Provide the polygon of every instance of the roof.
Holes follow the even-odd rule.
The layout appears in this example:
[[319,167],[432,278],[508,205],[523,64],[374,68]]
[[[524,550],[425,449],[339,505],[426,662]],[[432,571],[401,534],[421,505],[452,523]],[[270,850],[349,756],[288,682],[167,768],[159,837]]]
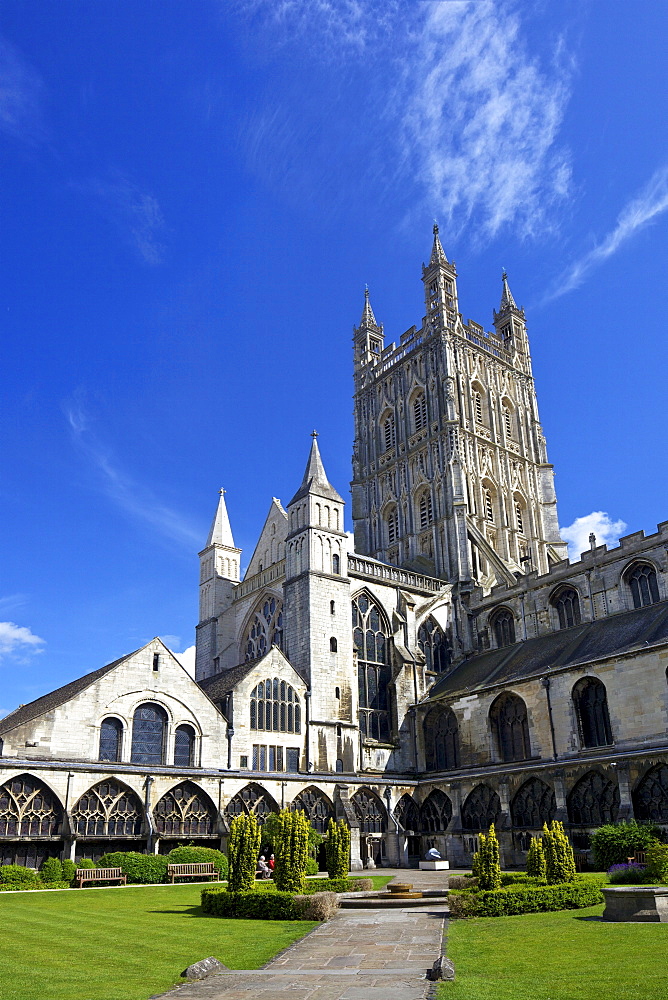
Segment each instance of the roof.
[[260,661],[256,659],[220,672],[207,678],[200,679],[197,683],[212,701],[221,701]]
[[430,691],[430,699],[466,693],[493,685],[510,684],[552,669],[573,666],[668,640],[668,601],[663,601],[653,605],[530,639],[474,656],[458,665],[451,673],[437,681]]
[[140,650],[136,650],[49,693],[31,702],[21,706],[0,720],[0,734],[7,732],[61,706],[84,690],[126,660],[135,655]]
[[342,498],[329,482],[324,468],[317,443],[317,433],[313,432],[313,441],[301,486],[288,505],[289,506],[311,493],[336,502],[343,502]]

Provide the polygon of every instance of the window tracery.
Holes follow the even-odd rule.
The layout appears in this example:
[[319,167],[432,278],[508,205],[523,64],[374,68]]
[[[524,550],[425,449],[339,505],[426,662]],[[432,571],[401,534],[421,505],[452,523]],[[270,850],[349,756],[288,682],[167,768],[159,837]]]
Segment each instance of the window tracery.
[[195,732],[191,725],[184,724],[177,727],[175,733],[174,765],[178,767],[192,767],[194,764],[195,742]]
[[417,833],[421,828],[420,810],[418,804],[411,794],[405,793],[400,799],[394,809],[393,816],[403,831],[413,834]]
[[563,629],[581,624],[581,616],[579,596],[576,590],[571,587],[566,587],[558,591],[556,595],[552,598],[551,603],[557,612],[559,621],[559,628]]
[[452,804],[448,796],[439,789],[434,789],[424,801],[421,810],[421,827],[424,832],[434,834],[445,833],[452,817]]
[[99,756],[100,761],[118,762],[120,760],[123,725],[120,719],[113,717],[108,717],[102,721],[100,729]]
[[225,809],[225,816],[228,823],[236,816],[241,815],[255,814],[260,825],[264,823],[265,819],[273,812],[278,812],[278,807],[269,794],[259,786],[254,784],[249,784],[242,789],[230,800]]
[[34,776],[23,774],[12,779],[0,787],[0,837],[56,837],[61,833],[62,819],[62,809],[54,794]]
[[504,763],[526,759],[531,756],[526,705],[520,696],[510,693],[505,693],[498,697],[490,709],[490,716],[499,754]]
[[362,735],[381,741],[389,739],[389,707],[388,688],[390,681],[389,656],[387,628],[379,608],[366,594],[361,594],[352,602],[353,643],[358,655],[359,717]]
[[425,716],[424,731],[426,762],[426,769],[430,771],[450,770],[459,767],[459,733],[456,715],[452,709],[436,706]]
[[111,779],[98,783],[82,795],[72,811],[72,822],[77,835],[83,837],[136,836],[141,833],[143,817],[143,809],[139,798],[134,791],[117,781]]
[[293,810],[303,810],[311,825],[322,835],[326,834],[329,820],[334,818],[334,810],[332,805],[325,795],[316,788],[310,787],[301,792],[293,801],[292,806]]
[[274,597],[267,597],[261,607],[256,611],[248,632],[245,644],[245,661],[249,662],[264,656],[272,645],[282,648],[283,631],[282,602]]
[[419,512],[419,521],[420,529],[423,529],[427,527],[432,523],[433,519],[432,497],[430,491],[424,490],[419,498],[418,506]]
[[638,821],[668,824],[668,764],[659,764],[648,771],[638,783],[632,795],[635,817]]
[[450,662],[450,650],[448,640],[445,633],[432,617],[428,617],[424,623],[419,627],[417,636],[418,646],[426,658],[426,670],[438,673],[445,671],[448,667]]
[[144,703],[135,710],[133,718],[131,757],[133,763],[160,765],[164,763],[167,725],[167,714],[161,706],[153,703]]
[[283,680],[275,677],[261,682],[251,691],[250,712],[250,730],[296,733],[301,733],[301,708],[300,699],[294,688]]
[[620,798],[618,785],[600,772],[596,771],[589,771],[578,781],[567,798],[567,809],[570,822],[579,825],[596,827],[616,821],[619,809]]
[[659,593],[656,572],[653,566],[646,563],[636,563],[625,574],[626,581],[630,588],[633,600],[634,608],[639,608],[659,602]]
[[386,811],[377,796],[365,789],[360,789],[352,798],[352,804],[360,825],[360,832],[367,834],[372,833],[384,833],[386,829]]
[[554,790],[543,781],[537,778],[531,778],[522,785],[514,797],[511,804],[511,814],[513,827],[522,829],[541,830],[544,823],[550,823],[556,816],[556,803]]
[[498,823],[501,811],[500,800],[498,794],[486,784],[482,784],[475,787],[467,797],[462,808],[462,825],[465,830],[473,832],[487,831],[492,823]]
[[162,836],[213,836],[215,825],[215,808],[201,788],[191,782],[183,782],[165,794],[157,803],[154,810],[156,830]]
[[596,678],[588,677],[578,682],[573,689],[573,701],[576,712],[582,747],[589,748],[611,745],[613,741],[607,703],[607,695],[605,685]]
[[515,643],[515,639],[514,616],[510,610],[506,608],[501,608],[491,617],[490,624],[495,634],[496,643],[498,648]]

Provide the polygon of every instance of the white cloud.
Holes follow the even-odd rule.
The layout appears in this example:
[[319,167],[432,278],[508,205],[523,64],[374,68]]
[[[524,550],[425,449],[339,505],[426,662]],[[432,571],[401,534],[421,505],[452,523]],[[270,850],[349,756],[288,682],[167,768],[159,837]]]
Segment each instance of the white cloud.
[[66,403],[64,409],[73,441],[97,473],[102,491],[126,513],[137,520],[145,522],[172,541],[182,545],[192,552],[194,547],[202,544],[202,535],[179,514],[162,503],[154,493],[131,477],[117,466],[109,451],[99,440],[90,428],[88,417],[82,405],[75,400]]
[[623,208],[618,217],[616,226],[606,237],[567,269],[554,283],[553,287],[544,300],[550,301],[580,286],[592,270],[601,265],[642,228],[654,221],[668,209],[668,166],[664,166],[655,172],[645,187]]
[[0,657],[31,654],[42,652],[46,641],[36,635],[28,627],[19,626],[11,621],[0,622]]
[[195,660],[196,646],[192,645],[180,653],[172,651],[185,669],[194,679],[195,676]]
[[627,528],[627,524],[621,520],[613,521],[607,512],[595,511],[585,516],[576,518],[571,525],[559,528],[562,539],[568,543],[568,550],[570,561],[579,561],[581,554],[590,548],[589,535],[595,533],[597,545],[605,544],[610,547],[616,545],[620,537]]
[[118,174],[109,180],[91,180],[81,185],[83,190],[93,195],[104,213],[143,261],[151,265],[158,265],[164,260],[165,246],[162,240],[166,234],[167,228],[159,203],[154,196],[144,191],[122,175]]
[[0,130],[14,138],[29,142],[38,142],[45,138],[45,132],[41,111],[43,84],[38,75],[5,39],[0,38]]

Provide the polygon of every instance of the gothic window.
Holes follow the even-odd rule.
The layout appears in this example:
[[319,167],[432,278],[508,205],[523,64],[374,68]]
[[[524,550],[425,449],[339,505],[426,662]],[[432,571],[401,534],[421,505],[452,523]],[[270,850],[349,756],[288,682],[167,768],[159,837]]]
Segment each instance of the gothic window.
[[330,640],[330,651],[333,652],[337,652],[337,650],[338,646],[336,637],[331,637]]
[[454,711],[450,708],[435,706],[426,716],[423,729],[425,742],[426,764],[426,769],[430,771],[441,771],[457,768],[460,762],[459,757],[459,737],[457,720]]
[[394,810],[394,817],[403,831],[412,835],[417,833],[421,828],[421,820],[419,807],[415,799],[408,793],[401,797]]
[[513,827],[521,829],[541,830],[544,823],[550,823],[556,816],[556,804],[554,790],[543,781],[537,778],[531,778],[523,784],[514,797],[511,804],[511,814]]
[[395,446],[395,423],[394,416],[390,415],[385,420],[383,426],[384,449],[387,451]]
[[176,728],[175,735],[174,765],[178,767],[192,767],[194,763],[195,739],[195,733],[193,729],[190,725],[181,725]]
[[634,608],[639,608],[653,604],[659,601],[659,596],[656,572],[653,567],[645,563],[636,563],[625,573],[625,579],[631,590]]
[[301,708],[299,696],[291,685],[275,677],[259,683],[251,692],[250,713],[250,728],[254,730],[296,733],[301,733]]
[[322,835],[326,834],[329,820],[334,818],[334,811],[330,800],[316,788],[310,787],[302,791],[294,800],[291,807],[295,810],[303,810],[311,825]]
[[497,647],[502,647],[515,643],[515,636],[514,617],[511,611],[506,608],[502,608],[495,613],[491,619],[490,623],[494,633]]
[[162,836],[213,836],[215,826],[215,810],[207,795],[194,782],[184,782],[172,789],[159,800],[154,810],[156,830]]
[[498,752],[504,762],[523,760],[529,758],[531,754],[526,706],[523,700],[517,695],[510,693],[504,693],[497,698],[490,709],[490,718]]
[[632,795],[635,818],[639,821],[668,824],[668,764],[659,764],[648,771],[637,785]]
[[493,789],[484,783],[475,787],[467,797],[462,808],[462,823],[463,829],[473,832],[487,831],[492,823],[497,824],[500,816],[501,808],[499,797]]
[[433,520],[432,499],[430,491],[424,491],[420,496],[418,501],[419,521],[420,529],[423,529],[429,526]]
[[485,519],[490,523],[494,524],[494,496],[492,492],[488,487],[483,492],[483,502]]
[[386,812],[378,797],[365,789],[360,789],[351,799],[355,813],[360,824],[360,832],[365,834],[374,833],[384,833],[386,829]]
[[337,554],[333,554],[332,559],[332,571],[334,575],[340,575],[340,556]]
[[394,543],[398,539],[399,529],[398,509],[395,505],[388,513],[386,517],[388,544]]
[[245,661],[248,662],[264,656],[273,644],[282,649],[283,626],[281,601],[273,597],[267,597],[261,607],[256,611],[245,641]]
[[571,587],[566,587],[558,591],[551,599],[551,603],[557,612],[559,620],[559,628],[563,629],[581,624],[581,616],[579,598],[577,591]]
[[62,809],[55,795],[35,777],[25,774],[11,779],[0,787],[0,837],[56,837],[61,834],[62,818]]
[[159,765],[164,764],[164,756],[166,740],[167,716],[163,708],[157,704],[147,703],[138,707],[135,711],[133,721],[131,755],[131,762],[140,764]]
[[448,667],[450,660],[450,651],[448,642],[444,632],[431,616],[419,627],[417,636],[418,646],[426,658],[426,670],[438,673],[445,671]]
[[249,784],[234,796],[227,805],[225,809],[225,816],[228,823],[236,816],[241,815],[255,814],[259,824],[262,825],[267,817],[273,812],[278,812],[277,805],[268,793],[257,784]]
[[360,730],[364,736],[378,740],[389,740],[389,707],[388,688],[390,681],[389,654],[387,633],[388,629],[379,608],[365,594],[361,594],[352,603],[353,640],[358,656],[359,714]]
[[427,833],[436,834],[445,832],[452,817],[452,804],[448,796],[439,789],[434,789],[424,801],[421,810],[421,829]]
[[143,814],[142,804],[136,793],[113,778],[98,783],[82,795],[72,811],[72,826],[79,837],[93,837],[136,836],[141,833]]
[[99,756],[100,761],[118,762],[120,758],[123,727],[121,720],[111,717],[102,721],[100,729]]
[[605,824],[616,822],[619,809],[619,789],[617,784],[598,771],[589,771],[576,784],[569,795],[567,801],[568,816],[571,823],[584,826],[598,827]]
[[523,534],[524,532],[524,508],[522,502],[517,499],[514,502],[514,506],[516,527],[518,531]]
[[573,689],[573,700],[577,718],[581,744],[585,748],[590,748],[611,745],[613,741],[608,710],[606,690],[604,684],[596,678],[588,677],[578,682]]
[[414,429],[416,433],[427,426],[427,410],[426,397],[424,392],[420,392],[414,399],[413,404]]

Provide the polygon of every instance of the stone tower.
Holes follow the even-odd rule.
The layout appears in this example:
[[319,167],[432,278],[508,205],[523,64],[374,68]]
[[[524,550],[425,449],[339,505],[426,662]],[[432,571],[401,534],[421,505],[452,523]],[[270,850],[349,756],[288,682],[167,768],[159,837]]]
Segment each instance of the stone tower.
[[199,554],[200,566],[199,601],[199,622],[197,626],[196,661],[196,676],[198,680],[217,672],[219,665],[217,661],[220,638],[217,633],[219,616],[232,605],[235,588],[240,578],[240,556],[242,550],[235,547],[224,496],[226,491],[220,489],[217,507],[205,547]]
[[458,306],[456,267],[446,257],[435,225],[430,261],[422,270],[426,310],[420,329],[412,327],[395,343],[384,346],[383,327],[376,322],[367,293],[361,321],[354,333],[355,421],[352,493],[356,551],[390,563],[440,577],[466,590],[477,584],[487,589],[497,582],[514,583],[517,575],[534,570],[545,574],[551,564],[566,557],[566,547],[559,536],[552,466],[548,464],[546,446],[539,420],[524,311],[516,306],[504,272],[499,312],[494,312],[495,332],[487,332],[478,323],[464,321]]

